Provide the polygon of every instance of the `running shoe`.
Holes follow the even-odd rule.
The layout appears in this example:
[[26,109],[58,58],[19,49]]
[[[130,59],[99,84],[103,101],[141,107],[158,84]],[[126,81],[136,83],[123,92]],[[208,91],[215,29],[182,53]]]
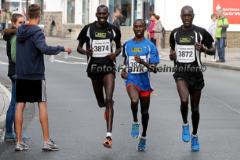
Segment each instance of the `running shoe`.
[[104,147],[108,148],[112,148],[112,138],[110,137],[106,137],[106,139],[103,144]]
[[138,138],[139,136],[139,130],[140,124],[139,123],[135,123],[135,121],[132,125],[132,127],[131,134],[132,138]]
[[190,141],[190,137],[189,124],[183,124],[182,127],[182,140],[185,142],[189,142]]
[[49,139],[46,143],[45,141],[42,149],[44,151],[58,151],[59,149],[56,144],[53,140]]
[[137,150],[140,152],[142,152],[146,151],[146,138],[144,137],[140,137],[138,146]]
[[191,140],[191,148],[193,152],[198,152],[200,149],[200,145],[198,140],[198,136],[196,135],[192,135]]
[[25,151],[29,149],[29,147],[26,143],[22,142],[18,143],[16,143],[15,147],[15,151]]

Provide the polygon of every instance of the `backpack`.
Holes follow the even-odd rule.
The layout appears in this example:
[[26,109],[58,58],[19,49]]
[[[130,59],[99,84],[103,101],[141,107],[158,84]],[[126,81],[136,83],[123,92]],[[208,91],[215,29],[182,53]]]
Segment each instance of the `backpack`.
[[16,35],[15,35],[11,38],[10,42],[11,46],[11,59],[15,64],[16,62]]

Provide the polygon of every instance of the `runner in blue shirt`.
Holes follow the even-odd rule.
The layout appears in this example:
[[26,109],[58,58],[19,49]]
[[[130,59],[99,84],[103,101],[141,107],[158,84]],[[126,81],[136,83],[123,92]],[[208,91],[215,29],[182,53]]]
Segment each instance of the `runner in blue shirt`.
[[154,44],[144,37],[144,33],[146,29],[146,25],[144,20],[139,19],[134,22],[133,30],[136,37],[126,42],[123,47],[123,57],[125,58],[124,63],[124,68],[122,71],[121,75],[125,80],[127,91],[131,101],[131,106],[133,117],[133,122],[132,126],[131,135],[134,138],[138,138],[139,134],[139,128],[140,124],[139,124],[137,116],[138,109],[138,105],[139,99],[141,106],[142,122],[143,130],[139,142],[138,147],[138,151],[145,151],[146,147],[146,133],[148,124],[149,116],[148,110],[149,110],[151,92],[153,91],[150,84],[149,73],[152,72],[156,72],[156,66],[159,62],[159,57],[157,49]]

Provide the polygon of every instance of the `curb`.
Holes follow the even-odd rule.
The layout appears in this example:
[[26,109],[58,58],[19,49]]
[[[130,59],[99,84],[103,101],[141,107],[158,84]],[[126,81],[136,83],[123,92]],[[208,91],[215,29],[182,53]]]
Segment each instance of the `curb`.
[[[5,107],[4,105],[2,109],[2,114],[0,116],[0,134],[1,136],[1,132],[4,130],[5,126],[6,115],[8,107],[8,103],[7,106],[5,103]],[[8,102],[10,102],[11,94],[7,88],[0,83],[0,88],[3,92],[3,93],[6,97]]]
[[240,71],[240,67],[227,65],[225,64],[212,63],[208,62],[204,62],[202,63],[208,66],[217,68],[231,70]]

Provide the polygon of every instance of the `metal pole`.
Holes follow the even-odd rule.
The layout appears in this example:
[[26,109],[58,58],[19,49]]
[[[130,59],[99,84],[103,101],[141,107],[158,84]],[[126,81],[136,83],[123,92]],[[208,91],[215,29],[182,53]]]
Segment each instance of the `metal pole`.
[[28,21],[28,0],[26,0],[26,18]]

